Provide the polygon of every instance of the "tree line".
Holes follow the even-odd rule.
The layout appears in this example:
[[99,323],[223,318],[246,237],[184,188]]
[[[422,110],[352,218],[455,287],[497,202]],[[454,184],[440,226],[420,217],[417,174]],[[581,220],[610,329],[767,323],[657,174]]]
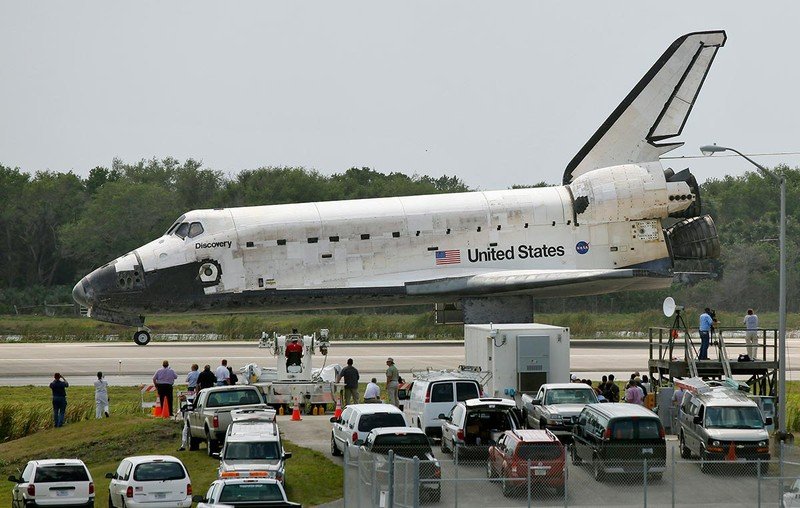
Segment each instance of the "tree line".
[[[43,299],[69,301],[69,288],[88,271],[157,237],[183,212],[193,209],[472,191],[458,176],[434,177],[393,172],[386,174],[367,168],[353,168],[328,176],[313,170],[295,167],[266,167],[241,171],[231,176],[217,170],[204,168],[200,161],[165,158],[128,163],[115,159],[110,167],[94,167],[85,178],[71,172],[41,171],[33,174],[0,164],[0,312],[10,312],[12,304],[41,304]],[[714,277],[694,285],[671,288],[670,293],[680,298],[698,300],[719,308],[734,309],[747,304],[767,311],[777,308],[778,252],[778,185],[754,172],[739,176],[708,180],[701,189],[703,211],[714,216],[722,243],[722,257],[715,261],[678,263],[676,270],[711,271]],[[570,299],[569,306],[559,299],[537,301],[537,309],[553,312],[565,306],[570,309],[629,311],[651,308],[661,295],[645,292]],[[787,175],[789,290],[790,309],[797,310],[798,280],[797,258],[800,169],[778,168]],[[541,182],[513,186],[517,188],[547,185]]]

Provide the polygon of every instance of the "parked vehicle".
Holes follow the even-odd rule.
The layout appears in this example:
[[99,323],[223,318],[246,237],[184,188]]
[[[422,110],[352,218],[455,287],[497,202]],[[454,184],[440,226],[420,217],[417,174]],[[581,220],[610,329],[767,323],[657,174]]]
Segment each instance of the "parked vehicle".
[[559,496],[564,494],[565,480],[565,448],[556,435],[548,430],[508,430],[503,433],[496,445],[489,448],[489,457],[487,461],[487,476],[491,479],[500,479],[504,496],[509,496],[516,492],[526,492],[529,479],[533,488],[546,487],[553,488]]
[[219,455],[220,459],[219,474],[220,478],[258,476],[277,479],[285,484],[285,460],[291,457],[292,453],[284,451],[278,426],[275,420],[276,412],[272,409],[249,409],[231,411],[233,421],[229,426],[226,434],[225,443]]
[[797,479],[787,491],[783,495],[783,508],[800,508],[800,479]]
[[189,425],[189,450],[197,450],[200,442],[205,440],[207,444],[207,451],[210,456],[219,450],[231,420],[231,410],[253,408],[267,408],[261,391],[256,386],[240,385],[207,388],[202,390],[196,398],[193,409],[188,413]]
[[95,497],[94,483],[89,470],[81,460],[75,459],[50,459],[29,461],[19,478],[10,475],[7,479],[15,484],[12,490],[12,508],[24,508],[44,506],[57,507],[94,507]]
[[[427,436],[421,429],[413,427],[384,427],[371,430],[360,449],[365,452],[387,457],[391,449],[396,457],[411,459],[417,456],[420,460],[419,469],[419,498],[426,501],[439,502],[441,497],[441,466],[434,456]],[[388,467],[377,462],[378,471],[388,471]]]
[[521,427],[515,414],[516,404],[512,399],[494,398],[478,398],[457,403],[448,415],[440,414],[441,426],[441,448],[443,452],[451,452],[456,446],[467,445],[487,445],[495,444],[503,433],[508,430],[515,430]]
[[666,448],[665,433],[659,417],[651,411],[637,404],[619,403],[588,404],[579,416],[573,435],[571,453],[573,464],[579,464],[585,461],[591,465],[595,480],[602,481],[610,473],[644,473],[645,461],[648,475],[655,479],[660,479],[665,469],[666,461]]
[[700,457],[700,469],[706,473],[713,465],[706,462],[715,460],[744,461],[765,461],[761,463],[762,474],[768,471],[770,457],[769,444],[769,435],[764,425],[772,424],[772,418],[764,418],[757,404],[741,391],[722,386],[708,388],[701,392],[685,391],[678,413],[679,439],[682,458]]
[[597,396],[591,387],[585,384],[577,383],[551,383],[542,385],[534,397],[526,394],[521,395],[523,418],[528,428],[539,429],[548,429],[563,439],[569,439],[578,416],[586,405],[598,402]]
[[350,445],[360,445],[366,438],[368,433],[375,428],[384,427],[402,427],[408,424],[402,411],[393,405],[387,404],[351,404],[345,408],[340,418],[332,417],[330,420],[332,424],[331,439],[331,454],[335,456],[341,455],[346,447]]
[[482,389],[480,383],[475,379],[476,373],[465,371],[430,371],[415,374],[404,401],[404,412],[411,425],[420,428],[429,436],[440,436],[442,428],[439,415],[449,413],[456,403],[481,397]]
[[157,508],[166,507],[187,508],[192,506],[192,489],[190,477],[182,462],[177,458],[166,455],[130,456],[122,460],[114,473],[107,473],[105,477],[110,479],[108,499],[108,508],[131,508],[144,507]]
[[261,508],[287,508],[300,507],[300,504],[288,501],[283,485],[280,481],[269,478],[227,478],[217,480],[212,483],[204,496],[198,495],[192,499],[197,503],[197,508],[246,508],[250,507]]

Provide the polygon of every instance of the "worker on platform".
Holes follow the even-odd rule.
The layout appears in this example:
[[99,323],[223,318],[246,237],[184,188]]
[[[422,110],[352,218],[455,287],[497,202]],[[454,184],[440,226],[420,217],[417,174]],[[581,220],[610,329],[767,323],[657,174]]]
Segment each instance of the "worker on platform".
[[292,365],[299,366],[302,364],[303,346],[299,343],[299,339],[297,337],[293,337],[288,345],[287,343],[285,350],[286,362],[287,368]]

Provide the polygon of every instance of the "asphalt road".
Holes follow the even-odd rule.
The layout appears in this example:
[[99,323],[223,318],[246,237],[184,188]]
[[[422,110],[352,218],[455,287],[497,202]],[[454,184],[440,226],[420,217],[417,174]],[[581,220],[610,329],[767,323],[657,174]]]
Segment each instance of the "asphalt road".
[[[188,371],[192,363],[209,364],[214,368],[225,357],[235,369],[253,362],[265,367],[275,366],[276,359],[254,342],[226,342],[164,343],[154,342],[147,346],[137,346],[132,343],[12,343],[0,344],[0,385],[43,385],[49,383],[53,372],[59,371],[73,384],[92,384],[96,371],[103,371],[111,384],[132,385],[149,382],[165,358],[182,377]],[[333,342],[327,361],[328,364],[345,364],[347,358],[353,358],[363,377],[380,375],[385,369],[385,359],[392,356],[402,375],[409,374],[412,369],[432,369],[455,368],[464,362],[464,345],[457,341],[382,341],[378,342]],[[620,379],[627,379],[632,371],[646,372],[649,355],[647,341],[632,339],[611,341],[573,341],[571,352],[571,371],[596,381],[604,374],[613,373]],[[791,340],[787,349],[788,379],[800,379],[800,374],[794,367],[800,365],[800,345]]]

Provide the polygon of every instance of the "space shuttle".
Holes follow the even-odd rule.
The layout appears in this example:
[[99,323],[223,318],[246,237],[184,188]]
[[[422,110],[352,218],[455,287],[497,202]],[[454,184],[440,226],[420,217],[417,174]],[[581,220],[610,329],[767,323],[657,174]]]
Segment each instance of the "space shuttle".
[[721,249],[712,218],[700,212],[700,187],[688,168],[664,168],[659,157],[683,144],[672,139],[680,135],[713,61],[726,39],[724,30],[689,33],[673,42],[568,164],[560,186],[446,194],[197,210],[189,211],[177,219],[162,236],[94,270],[76,284],[72,296],[94,319],[137,327],[133,340],[142,346],[151,340],[144,321],[147,314],[171,312],[222,312],[332,308],[450,302],[461,306],[464,322],[531,322],[534,298],[579,296],[620,291],[666,288],[671,284],[673,260],[715,258]]

